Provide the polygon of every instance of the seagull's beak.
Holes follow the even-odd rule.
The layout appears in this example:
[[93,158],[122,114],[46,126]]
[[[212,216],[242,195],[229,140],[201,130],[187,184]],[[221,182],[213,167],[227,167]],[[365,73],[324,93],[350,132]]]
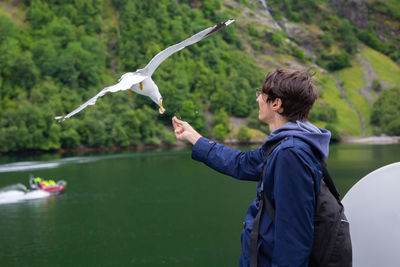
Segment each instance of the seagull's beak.
[[165,108],[164,110],[162,103],[159,103],[159,113],[162,114],[165,112]]
[[162,105],[162,103],[161,103],[157,105],[161,108],[158,109],[158,112],[160,112],[160,114],[164,114],[165,110],[165,109]]

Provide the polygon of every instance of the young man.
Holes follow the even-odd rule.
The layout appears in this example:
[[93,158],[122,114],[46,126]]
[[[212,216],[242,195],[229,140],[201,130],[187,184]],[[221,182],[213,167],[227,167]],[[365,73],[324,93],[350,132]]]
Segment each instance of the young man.
[[280,143],[269,156],[265,166],[265,171],[263,177],[263,191],[266,197],[275,209],[275,219],[265,212],[261,213],[259,225],[257,249],[257,266],[308,266],[313,243],[314,213],[322,174],[320,160],[328,158],[330,131],[318,128],[307,121],[309,112],[317,97],[316,89],[309,74],[303,71],[283,69],[278,69],[267,74],[265,78],[261,89],[257,90],[257,100],[259,107],[259,120],[269,125],[271,133],[264,144],[259,148],[248,152],[242,152],[222,145],[203,137],[192,128],[189,124],[174,117],[172,121],[177,139],[190,141],[193,145],[192,154],[193,159],[203,162],[211,168],[240,180],[258,181],[257,196],[247,211],[241,238],[242,244],[242,249],[239,266],[250,266],[250,238],[254,220],[259,210],[262,169],[266,152],[273,144]]

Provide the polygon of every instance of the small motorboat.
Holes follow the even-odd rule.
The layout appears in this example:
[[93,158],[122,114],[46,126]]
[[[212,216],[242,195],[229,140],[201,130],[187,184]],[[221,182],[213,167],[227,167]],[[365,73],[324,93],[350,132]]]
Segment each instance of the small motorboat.
[[42,178],[36,177],[31,176],[29,181],[31,190],[42,190],[51,193],[59,193],[63,191],[66,188],[67,182],[63,180],[60,180],[56,182],[53,180],[43,180]]
[[28,200],[44,198],[62,192],[66,188],[67,182],[63,180],[56,182],[52,180],[44,180],[40,177],[36,177],[36,178],[31,175],[29,182],[31,188],[27,189],[25,185],[21,184],[16,184],[0,188],[0,204],[4,204],[17,202],[25,200]]
[[36,178],[31,175],[29,182],[30,188],[26,188],[26,186],[22,184],[16,184],[0,188],[0,204],[12,203],[21,201],[26,200],[45,198],[54,194],[60,193],[66,188],[67,182],[63,180],[58,181],[57,183],[52,180],[43,180],[42,178],[36,177]]

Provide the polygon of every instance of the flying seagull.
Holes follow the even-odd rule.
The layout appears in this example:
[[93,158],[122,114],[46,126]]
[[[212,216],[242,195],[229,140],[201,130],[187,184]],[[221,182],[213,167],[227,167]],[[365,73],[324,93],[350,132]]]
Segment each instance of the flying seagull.
[[150,97],[159,107],[160,114],[163,114],[165,110],[162,104],[162,97],[157,86],[151,78],[152,74],[161,63],[171,55],[176,52],[181,50],[187,46],[198,42],[234,22],[234,20],[229,20],[227,21],[208,28],[175,45],[171,46],[160,52],[154,57],[151,60],[143,69],[139,69],[135,72],[129,72],[122,75],[117,84],[107,87],[102,90],[96,95],[76,109],[64,116],[58,116],[54,118],[57,120],[64,120],[76,114],[89,105],[94,105],[98,99],[108,92],[112,92],[112,93],[129,89],[139,94]]

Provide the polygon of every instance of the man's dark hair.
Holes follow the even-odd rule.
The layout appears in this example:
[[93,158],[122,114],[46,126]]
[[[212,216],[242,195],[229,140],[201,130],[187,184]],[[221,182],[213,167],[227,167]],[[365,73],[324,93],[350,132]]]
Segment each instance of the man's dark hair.
[[283,112],[280,114],[290,121],[302,120],[303,121],[307,120],[309,112],[318,96],[316,88],[312,81],[312,75],[305,71],[285,69],[278,69],[268,73],[263,81],[262,92],[268,96],[267,102],[271,102],[279,97],[282,101]]

